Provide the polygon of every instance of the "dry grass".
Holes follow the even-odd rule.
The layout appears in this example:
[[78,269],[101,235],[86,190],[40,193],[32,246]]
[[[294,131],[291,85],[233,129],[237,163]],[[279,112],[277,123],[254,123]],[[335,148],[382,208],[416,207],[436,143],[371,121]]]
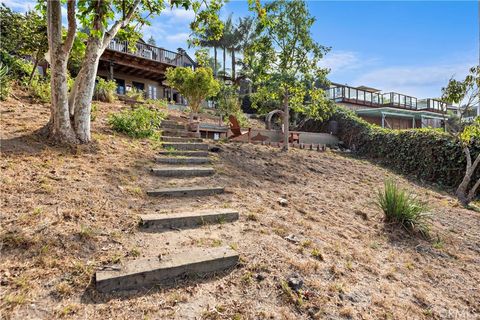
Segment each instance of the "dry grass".
[[[148,174],[157,145],[147,139],[134,140],[112,132],[106,124],[107,114],[124,106],[100,103],[97,118],[93,125],[94,144],[67,149],[49,145],[33,133],[48,120],[48,106],[32,104],[17,91],[20,102],[12,99],[1,105],[1,214],[0,239],[2,243],[0,266],[2,319],[46,318],[189,319],[193,318],[220,319],[381,319],[475,318],[479,316],[480,294],[480,215],[461,208],[451,196],[409,181],[369,162],[335,153],[320,153],[294,149],[286,155],[277,149],[251,145],[223,144],[214,165],[220,173],[213,177],[184,180],[154,177]],[[174,287],[161,287],[145,291],[102,295],[95,292],[92,276],[97,268],[106,264],[160,254],[165,255],[198,246],[209,247],[228,245],[241,253],[241,265],[233,271],[204,279],[182,280]],[[385,178],[391,178],[415,192],[421,200],[428,202],[434,215],[431,230],[433,241],[405,236],[404,230],[394,230],[384,223],[382,214],[374,204],[376,190],[382,187]],[[146,234],[137,229],[138,213],[160,212],[229,207],[240,210],[241,219],[237,222],[203,226],[199,229]],[[143,192],[147,187],[190,184],[224,184],[228,191],[225,195],[187,199],[150,199]],[[301,295],[290,291],[282,284],[293,272],[305,279]],[[293,233],[301,242],[294,244],[283,238]],[[279,197],[287,198],[289,206],[281,207],[277,201]]]

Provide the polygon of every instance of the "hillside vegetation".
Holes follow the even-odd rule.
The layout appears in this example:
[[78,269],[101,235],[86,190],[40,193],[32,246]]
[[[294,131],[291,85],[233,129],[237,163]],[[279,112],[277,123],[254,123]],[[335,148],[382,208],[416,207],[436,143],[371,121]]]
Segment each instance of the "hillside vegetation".
[[[161,145],[152,138],[135,139],[114,132],[108,124],[108,115],[129,107],[119,103],[97,103],[96,118],[92,125],[93,145],[63,148],[46,144],[35,132],[49,120],[49,106],[32,102],[20,91],[14,91],[14,96],[1,104],[1,243],[0,277],[2,286],[0,312],[4,319],[55,318],[84,319],[362,319],[474,319],[480,315],[480,214],[462,208],[451,195],[405,178],[384,168],[347,154],[335,152],[316,152],[294,149],[285,154],[276,148],[247,144],[219,143],[214,163],[217,174],[207,178],[192,178],[186,184],[218,184],[228,187],[225,194],[207,198],[155,199],[147,197],[144,192],[147,188],[178,185],[180,180],[152,176],[148,172]],[[183,279],[174,286],[111,294],[99,294],[95,289],[93,275],[96,269],[110,263],[172,253],[194,247],[212,247],[226,244],[240,253],[242,263],[230,272],[202,279]],[[417,195],[419,201],[426,203],[432,216],[429,239],[386,222],[382,211],[375,203],[378,190],[383,189],[385,179],[390,179]],[[142,233],[138,231],[138,214],[213,207],[239,209],[240,221],[230,224],[208,225],[197,229],[159,233]],[[288,283],[292,278],[301,279],[304,284],[299,291],[292,290]]]

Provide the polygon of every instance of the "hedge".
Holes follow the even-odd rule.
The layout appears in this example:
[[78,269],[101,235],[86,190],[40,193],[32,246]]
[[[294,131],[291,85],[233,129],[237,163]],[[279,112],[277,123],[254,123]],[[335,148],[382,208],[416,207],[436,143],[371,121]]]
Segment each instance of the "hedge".
[[[338,122],[338,137],[348,147],[358,154],[378,161],[383,164],[404,174],[414,175],[421,179],[439,184],[447,187],[454,188],[458,186],[463,178],[466,166],[466,157],[459,142],[439,129],[432,129],[394,130],[381,128],[371,124],[360,118],[353,112],[338,106],[331,119]],[[474,145],[470,148],[473,160],[480,152],[480,141],[475,141]],[[474,181],[480,177],[480,169],[476,169],[476,175]]]

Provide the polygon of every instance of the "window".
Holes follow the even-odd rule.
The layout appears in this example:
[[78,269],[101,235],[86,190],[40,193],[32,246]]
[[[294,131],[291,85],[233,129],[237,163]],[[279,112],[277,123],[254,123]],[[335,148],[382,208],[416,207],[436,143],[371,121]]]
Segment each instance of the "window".
[[148,85],[148,97],[151,99],[157,99],[157,87],[153,85]]

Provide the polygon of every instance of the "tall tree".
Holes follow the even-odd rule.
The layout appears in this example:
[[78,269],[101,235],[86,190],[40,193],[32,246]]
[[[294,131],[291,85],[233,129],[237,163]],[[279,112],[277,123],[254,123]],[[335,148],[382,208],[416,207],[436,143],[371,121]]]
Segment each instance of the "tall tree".
[[156,42],[154,38],[152,37],[154,36],[150,36],[150,37],[147,41],[147,43],[153,46],[156,46]]
[[[51,71],[51,81],[52,95],[50,120],[45,129],[49,137],[59,142],[74,143],[87,143],[91,140],[90,129],[90,111],[97,69],[100,57],[110,42],[121,29],[128,30],[127,35],[132,33],[143,25],[149,23],[149,18],[159,14],[166,9],[166,2],[158,0],[78,0],[67,0],[67,18],[68,24],[66,37],[62,36],[62,0],[52,0],[40,3],[46,11],[47,21],[47,30]],[[222,25],[218,18],[218,11],[222,5],[222,0],[170,0],[168,4],[170,8],[177,7],[191,9],[195,12],[196,18],[191,24],[191,28],[200,32],[208,27],[221,33]],[[89,34],[87,39],[84,60],[69,95],[66,84],[67,76],[67,62],[76,36],[77,26],[77,17],[84,28],[88,28]]]
[[324,90],[315,86],[315,82],[327,83],[326,76],[328,70],[318,67],[319,61],[329,49],[313,41],[311,34],[311,29],[316,19],[311,16],[306,5],[303,0],[278,0],[267,3],[263,8],[258,1],[249,0],[251,8],[258,12],[259,36],[244,54],[248,64],[252,67],[253,80],[256,91],[253,95],[252,104],[256,105],[263,100],[272,100],[283,106],[284,140],[283,150],[288,150],[289,136],[289,106],[295,111],[323,121],[332,112],[332,104],[327,98]]
[[457,140],[462,146],[467,162],[465,174],[463,179],[456,191],[456,196],[463,205],[468,205],[475,197],[480,186],[480,177],[477,181],[473,181],[477,167],[480,167],[480,152],[474,160],[471,150],[472,145],[480,146],[480,117],[477,117],[472,123],[468,123],[462,120],[464,114],[468,113],[473,108],[478,106],[480,102],[480,65],[470,69],[469,73],[463,81],[451,79],[446,87],[442,89],[442,99],[448,103],[457,103],[461,111],[460,118],[456,121],[449,120],[446,126],[447,132]]

